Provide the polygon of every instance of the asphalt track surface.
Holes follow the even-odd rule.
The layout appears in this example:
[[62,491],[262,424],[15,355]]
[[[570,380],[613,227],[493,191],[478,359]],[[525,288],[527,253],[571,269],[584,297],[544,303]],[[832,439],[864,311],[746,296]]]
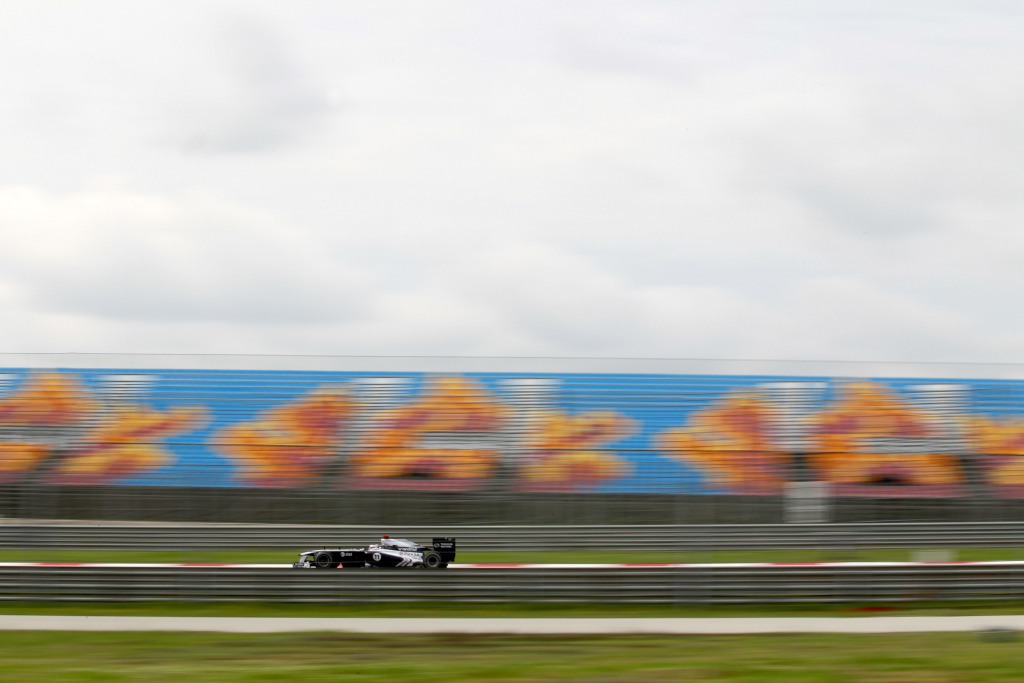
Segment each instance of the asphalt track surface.
[[0,615],[0,631],[104,631],[108,632],[155,631],[248,633],[337,632],[386,634],[492,634],[551,635],[653,634],[670,635],[825,633],[855,634],[882,633],[999,631],[1024,631],[1024,615],[954,616],[938,616],[735,618],[272,618],[19,615]]
[[[791,563],[713,563],[695,564],[675,563],[613,564],[450,564],[448,569],[609,569],[632,568],[693,568],[697,569],[732,568],[789,567],[906,567],[940,565],[1015,566],[1024,565],[1024,560],[1003,561],[918,562],[813,562]],[[219,568],[287,570],[293,569],[292,564],[222,564],[200,563],[79,563],[57,562],[0,562],[0,567],[24,568],[41,567],[127,568]]]

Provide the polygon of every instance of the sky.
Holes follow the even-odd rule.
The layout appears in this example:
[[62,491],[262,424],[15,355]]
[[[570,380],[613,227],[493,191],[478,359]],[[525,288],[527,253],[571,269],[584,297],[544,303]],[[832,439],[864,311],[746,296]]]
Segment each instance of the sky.
[[1018,363],[1024,356],[1024,69],[1024,9],[1019,2],[764,2],[649,0],[410,2],[107,1],[71,2],[0,3],[0,352],[67,352],[692,358]]

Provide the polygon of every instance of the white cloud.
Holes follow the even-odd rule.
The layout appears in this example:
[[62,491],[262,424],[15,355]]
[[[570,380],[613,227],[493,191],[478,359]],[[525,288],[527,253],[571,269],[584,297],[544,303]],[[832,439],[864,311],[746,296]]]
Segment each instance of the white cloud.
[[181,322],[212,320],[242,324],[303,324],[344,319],[360,314],[362,293],[367,287],[367,275],[324,249],[315,236],[247,210],[200,197],[188,197],[175,201],[162,197],[112,191],[54,195],[29,187],[0,188],[0,234],[6,247],[0,254],[0,268],[8,285],[19,290],[23,304],[46,312],[91,316],[97,319]]
[[9,317],[0,345],[8,350],[679,356],[1016,361],[1024,330],[1013,314],[1024,284],[1017,265],[1024,246],[1020,132],[1022,16],[1002,3],[823,6],[819,3],[452,3],[375,6],[307,1],[284,7],[277,3],[31,5],[0,8],[0,125],[7,132],[0,164],[0,298]]

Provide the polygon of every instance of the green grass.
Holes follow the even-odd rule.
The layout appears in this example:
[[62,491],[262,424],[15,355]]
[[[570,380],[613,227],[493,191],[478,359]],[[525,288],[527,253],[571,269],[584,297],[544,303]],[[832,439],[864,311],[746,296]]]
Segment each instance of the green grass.
[[[461,563],[621,563],[806,562],[885,561],[912,561],[926,553],[937,552],[905,549],[872,549],[839,551],[821,550],[782,550],[661,551],[552,551],[516,552],[460,551],[456,559]],[[0,550],[0,562],[28,562],[32,561],[65,562],[211,563],[289,563],[297,559],[298,550],[199,551],[89,551],[54,549],[50,550]],[[1024,548],[968,548],[946,550],[950,558],[958,560],[1024,560]]]
[[982,683],[1024,680],[1024,659],[1021,642],[989,642],[973,634],[840,635],[529,637],[525,636],[359,635],[321,633],[254,635],[203,633],[77,633],[7,632],[0,641],[0,673],[5,681],[234,681],[335,680],[368,683],[399,681],[581,681],[604,683],[643,681],[712,681],[722,683],[911,683]]

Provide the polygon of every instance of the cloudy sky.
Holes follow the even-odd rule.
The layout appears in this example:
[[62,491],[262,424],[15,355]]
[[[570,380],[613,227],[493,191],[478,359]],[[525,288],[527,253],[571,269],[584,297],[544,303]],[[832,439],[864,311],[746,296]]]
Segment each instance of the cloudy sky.
[[731,2],[727,1],[515,2],[47,2],[0,3],[0,351],[745,358],[1020,362],[1024,357],[1024,12],[1019,2]]

